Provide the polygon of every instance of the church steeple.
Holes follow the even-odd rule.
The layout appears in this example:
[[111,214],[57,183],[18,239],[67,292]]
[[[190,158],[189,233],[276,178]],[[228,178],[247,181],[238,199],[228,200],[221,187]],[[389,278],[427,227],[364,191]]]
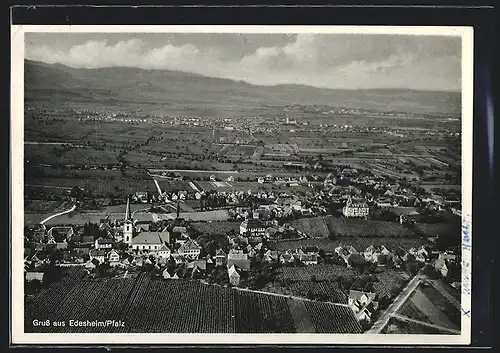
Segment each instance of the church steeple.
[[127,245],[132,243],[133,229],[132,216],[131,218],[130,205],[129,198],[127,198],[126,212],[125,216],[125,220],[123,226],[123,233],[124,241]]
[[131,221],[130,203],[130,199],[128,196],[127,198],[127,203],[126,208],[125,221]]

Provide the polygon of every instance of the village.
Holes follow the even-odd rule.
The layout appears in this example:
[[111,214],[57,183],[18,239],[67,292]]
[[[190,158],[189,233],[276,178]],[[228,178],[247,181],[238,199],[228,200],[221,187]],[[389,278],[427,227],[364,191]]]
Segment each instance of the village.
[[[332,213],[331,205],[336,204],[340,219],[370,222],[374,213],[389,207],[398,209],[399,213],[391,212],[391,224],[410,228],[436,212],[445,211],[456,215],[460,213],[442,198],[416,198],[411,190],[396,183],[360,176],[356,170],[344,169],[335,176],[331,173],[320,182],[302,177],[283,180],[267,175],[257,179],[258,185],[285,184],[290,188],[301,183],[316,191],[304,197],[285,192],[263,190],[231,192],[179,191],[170,193],[162,191],[155,179],[159,193],[155,196],[142,191],[127,196],[124,219],[101,218],[98,223],[45,225],[39,224],[31,228],[25,236],[25,277],[27,285],[34,289],[43,285],[45,273],[53,267],[83,267],[89,278],[126,278],[145,272],[164,280],[198,280],[216,285],[274,292],[270,286],[280,268],[300,269],[305,268],[313,269],[310,281],[317,281],[314,269],[332,265],[356,273],[362,285],[343,284],[340,288],[357,319],[371,325],[381,309],[378,304],[381,298],[374,290],[372,281],[364,280],[375,273],[391,269],[404,276],[406,284],[419,273],[446,280],[457,289],[460,285],[460,256],[459,247],[451,246],[436,248],[437,236],[428,237],[426,245],[405,247],[392,243],[384,244],[383,238],[365,247],[356,248],[347,242],[334,248],[323,249],[321,245],[309,245],[303,241],[321,238],[321,234],[295,226],[294,220],[320,219]],[[180,205],[188,199],[198,200],[204,209],[226,209],[230,220],[202,222],[207,230],[215,226],[216,232],[203,232],[196,223],[180,218]],[[309,299],[329,301],[328,296],[309,291],[294,293]],[[164,218],[156,212],[165,206],[176,207],[176,216]],[[141,212],[131,211],[131,204],[153,204],[149,211]],[[403,289],[402,285],[382,300],[391,303]],[[228,184],[232,179],[221,181],[212,175],[208,180],[213,184]],[[285,249],[276,245],[284,242],[292,246]],[[415,206],[427,211],[421,215]],[[80,203],[79,197],[72,197],[73,202]],[[377,190],[381,190],[377,196],[372,196]]]

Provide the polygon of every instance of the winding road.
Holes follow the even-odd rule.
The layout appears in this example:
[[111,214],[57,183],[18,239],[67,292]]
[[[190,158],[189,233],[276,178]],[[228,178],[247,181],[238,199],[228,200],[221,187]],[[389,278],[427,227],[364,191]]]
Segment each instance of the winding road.
[[40,222],[41,225],[45,224],[45,223],[54,218],[68,213],[73,212],[76,208],[76,204],[69,209],[56,214],[50,216]]

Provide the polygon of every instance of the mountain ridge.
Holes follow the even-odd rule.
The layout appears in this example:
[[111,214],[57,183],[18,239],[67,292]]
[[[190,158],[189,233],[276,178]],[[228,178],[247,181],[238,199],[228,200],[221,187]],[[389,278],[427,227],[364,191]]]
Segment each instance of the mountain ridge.
[[[140,104],[141,99],[162,104],[173,100],[177,104],[193,102],[211,104],[230,105],[247,104],[259,106],[264,104],[283,105],[320,105],[356,109],[369,109],[383,111],[404,111],[416,113],[428,113],[460,115],[461,93],[452,91],[428,91],[409,89],[387,88],[361,89],[340,89],[322,88],[300,84],[281,84],[265,86],[251,84],[245,81],[211,77],[189,72],[161,69],[146,69],[131,67],[75,68],[60,64],[51,64],[25,59],[25,92],[31,101],[51,99],[49,92],[59,92],[62,99],[66,94],[74,99],[80,94],[87,102],[91,95],[96,104],[102,99],[108,99],[128,101],[135,100]],[[98,95],[93,95],[94,90]]]

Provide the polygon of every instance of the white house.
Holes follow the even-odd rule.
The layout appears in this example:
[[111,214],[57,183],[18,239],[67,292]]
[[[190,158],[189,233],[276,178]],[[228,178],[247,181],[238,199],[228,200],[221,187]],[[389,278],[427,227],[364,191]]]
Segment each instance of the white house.
[[372,314],[378,309],[378,303],[374,301],[376,294],[374,293],[358,291],[354,290],[350,290],[348,300],[348,305],[353,311],[358,321],[365,320],[371,321]]
[[162,245],[158,252],[158,256],[162,257],[163,258],[169,258],[171,254],[171,252],[169,248],[164,244],[165,245]]
[[448,273],[448,268],[444,259],[437,259],[434,263],[434,268],[438,271],[440,272],[443,277],[446,277]]
[[266,229],[261,221],[257,219],[250,219],[243,221],[240,226],[240,235],[244,235],[252,237],[263,236],[265,236],[266,232]]
[[134,196],[134,199],[139,202],[143,203],[147,203],[148,201],[148,193],[146,192],[136,192]]
[[108,253],[108,260],[111,266],[112,265],[117,265],[120,261],[120,257],[118,253],[113,249]]
[[368,247],[367,247],[364,253],[363,254],[367,262],[374,262],[372,263],[378,262],[378,258],[381,254],[377,248],[372,245]]
[[190,239],[183,244],[179,247],[178,252],[180,255],[193,259],[197,259],[201,252],[201,247],[194,241]]
[[226,257],[226,253],[222,250],[224,249],[218,249],[215,254],[215,262],[216,266],[223,266],[227,259]]
[[349,218],[353,217],[366,218],[369,214],[369,208],[366,202],[353,202],[353,201],[349,196],[349,198],[345,206],[343,207],[342,212],[344,216],[345,217]]
[[239,268],[241,269],[245,269],[245,270],[250,268],[250,262],[247,254],[246,254],[242,252],[244,251],[240,250],[231,249],[228,254],[227,257],[227,267],[229,268],[235,265]]
[[91,249],[89,252],[90,261],[91,260],[95,259],[100,262],[98,263],[103,263],[105,260],[105,256],[106,254],[104,250],[100,249]]
[[170,271],[167,269],[165,269],[162,274],[163,278],[166,279],[179,279],[177,273],[178,272]]
[[108,249],[112,249],[113,245],[113,240],[109,239],[105,239],[101,237],[99,237],[95,242],[95,248],[98,249],[102,249],[106,250]]
[[232,285],[236,286],[239,285],[241,276],[240,275],[236,269],[234,265],[232,265],[232,266],[228,268],[228,273],[229,281]]

